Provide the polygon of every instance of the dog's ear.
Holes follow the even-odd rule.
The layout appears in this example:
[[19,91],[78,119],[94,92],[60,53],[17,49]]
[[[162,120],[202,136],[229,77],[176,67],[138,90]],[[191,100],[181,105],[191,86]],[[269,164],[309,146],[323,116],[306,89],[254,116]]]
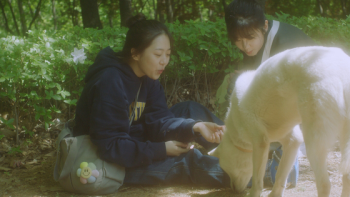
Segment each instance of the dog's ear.
[[208,155],[213,156],[219,158],[220,153],[219,155],[220,149],[220,144],[219,146],[209,152],[208,151]]

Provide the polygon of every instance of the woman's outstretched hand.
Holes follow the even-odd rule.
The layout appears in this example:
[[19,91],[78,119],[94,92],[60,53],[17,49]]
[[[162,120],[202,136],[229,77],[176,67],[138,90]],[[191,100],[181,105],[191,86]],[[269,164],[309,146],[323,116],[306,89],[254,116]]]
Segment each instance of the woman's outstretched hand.
[[188,152],[190,149],[189,144],[184,143],[176,141],[167,141],[166,143],[165,141],[166,150],[166,154],[169,156],[179,156],[180,154]]
[[210,122],[198,122],[193,126],[193,130],[196,132],[198,132],[209,142],[216,143],[220,143],[222,139],[224,132],[225,126],[220,126],[214,123]]

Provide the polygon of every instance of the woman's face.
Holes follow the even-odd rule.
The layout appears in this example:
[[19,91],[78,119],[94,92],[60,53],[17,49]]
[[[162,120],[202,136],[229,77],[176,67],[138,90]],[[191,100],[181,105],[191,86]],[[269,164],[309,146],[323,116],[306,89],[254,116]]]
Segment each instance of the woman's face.
[[[262,47],[264,43],[264,35],[262,31],[260,30],[255,30],[252,35],[252,38],[239,38],[235,41],[235,45],[248,56],[254,56],[259,52]],[[266,19],[264,28],[266,32],[268,28],[268,22]]]
[[162,73],[169,62],[171,50],[170,47],[170,41],[167,35],[165,34],[161,34],[152,41],[151,45],[147,48],[141,53],[133,56],[132,58],[136,61],[136,65],[133,69],[136,75],[139,77],[146,75],[150,78],[155,80],[159,78],[161,74]]

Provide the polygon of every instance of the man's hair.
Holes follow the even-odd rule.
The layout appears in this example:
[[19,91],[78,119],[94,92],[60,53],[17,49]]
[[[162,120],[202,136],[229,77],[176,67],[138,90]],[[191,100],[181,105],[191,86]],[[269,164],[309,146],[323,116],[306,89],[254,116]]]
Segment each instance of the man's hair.
[[251,39],[257,30],[260,30],[264,34],[266,33],[264,27],[266,18],[264,14],[264,8],[263,3],[256,0],[233,0],[227,7],[225,11],[225,20],[229,39],[234,42],[240,38],[246,38]]

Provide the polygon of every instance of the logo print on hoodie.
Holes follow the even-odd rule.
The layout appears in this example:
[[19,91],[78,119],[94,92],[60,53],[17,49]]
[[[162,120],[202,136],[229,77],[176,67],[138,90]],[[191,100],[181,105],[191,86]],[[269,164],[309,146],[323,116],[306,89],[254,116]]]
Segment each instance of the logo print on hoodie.
[[137,102],[136,105],[135,109],[134,106],[135,102],[132,102],[130,106],[129,107],[129,120],[130,120],[132,113],[132,109],[134,108],[134,114],[135,112],[134,120],[132,121],[137,121],[141,116],[144,110],[145,106],[145,102]]

